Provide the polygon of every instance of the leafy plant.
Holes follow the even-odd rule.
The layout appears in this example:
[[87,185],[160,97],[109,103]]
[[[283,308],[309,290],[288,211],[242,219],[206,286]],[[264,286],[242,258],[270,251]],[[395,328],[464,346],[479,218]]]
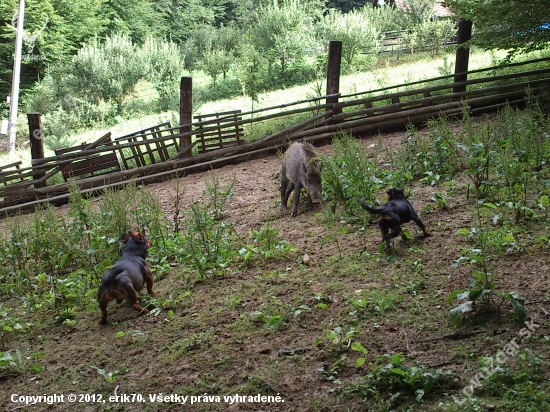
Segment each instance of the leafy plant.
[[[354,341],[351,345],[351,350],[359,352],[363,355],[367,355],[368,354],[368,350],[359,342],[358,341]],[[361,366],[365,363],[366,359],[364,356],[360,356],[357,360],[356,362],[356,366],[360,367]]]
[[223,273],[228,264],[238,255],[237,243],[239,239],[234,230],[232,225],[221,222],[212,218],[208,207],[195,202],[190,204],[186,214],[186,218],[184,222],[184,232],[176,234],[177,243],[182,245],[183,247],[178,255],[181,260],[195,269],[199,280],[207,279],[209,274],[214,274]]
[[119,368],[113,371],[109,372],[108,372],[104,369],[99,368],[95,366],[91,365],[90,367],[96,370],[101,377],[108,383],[111,384],[115,382],[117,374],[118,375],[122,375],[127,373],[130,371],[126,368]]
[[29,370],[33,372],[39,372],[44,368],[39,364],[30,364],[29,362],[35,359],[39,359],[44,355],[41,351],[28,356],[23,355],[19,349],[15,349],[14,356],[8,352],[0,353],[0,376],[13,376],[24,375]]
[[283,326],[284,322],[284,316],[276,314],[274,310],[270,307],[265,307],[260,311],[255,311],[250,314],[251,320],[255,323],[262,323],[266,324],[267,328],[271,330],[275,330],[279,329]]
[[254,256],[259,256],[263,262],[269,259],[277,259],[279,260],[287,258],[289,254],[297,250],[291,246],[288,242],[283,239],[278,239],[278,231],[271,226],[269,222],[264,225],[260,231],[251,230],[250,234],[253,241],[253,245],[247,245],[239,251],[239,255],[244,259],[244,264],[248,265]]
[[324,155],[320,156],[322,166],[323,192],[332,202],[331,212],[335,213],[337,205],[342,205],[347,216],[363,216],[358,200],[364,197],[369,201],[374,201],[375,193],[381,188],[383,181],[380,177],[384,174],[368,158],[361,143],[351,136],[343,133],[338,138],[333,140],[334,154],[330,156]]
[[414,395],[417,402],[419,402],[439,387],[450,381],[449,375],[441,371],[430,371],[425,368],[414,366],[410,367],[405,364],[405,357],[400,352],[393,355],[384,354],[388,361],[387,363],[381,363],[373,367],[372,372],[366,375],[369,382],[368,391],[374,395],[378,393],[388,393],[392,394],[392,401],[403,394],[410,394]]
[[[476,269],[472,270],[473,279],[469,284],[469,289],[463,290],[454,290],[448,298],[450,304],[456,299],[465,301],[450,311],[450,321],[453,326],[458,327],[462,325],[466,314],[486,312],[500,312],[503,302],[509,300],[514,310],[518,322],[523,322],[527,315],[527,310],[524,304],[524,300],[515,292],[505,293],[496,291],[496,285],[493,275],[489,272],[488,258],[494,249],[495,241],[492,235],[494,232],[501,233],[501,231],[488,231],[481,223],[486,210],[492,210],[497,207],[492,203],[477,202],[477,226],[470,231],[462,228],[457,234],[462,235],[471,235],[476,243],[476,249],[466,249],[466,253],[452,264],[457,267],[461,262],[466,261],[475,265]],[[500,247],[501,242],[515,241],[514,236],[497,237],[496,245]]]
[[209,198],[212,216],[216,220],[221,220],[224,216],[226,207],[231,201],[234,191],[234,187],[236,180],[235,176],[229,181],[225,187],[223,187],[215,171],[212,171],[209,176],[205,181],[206,189],[204,194]]
[[471,312],[476,313],[483,311],[493,311],[500,312],[502,305],[505,301],[509,300],[515,312],[518,323],[522,323],[527,318],[527,309],[522,298],[516,292],[505,293],[495,291],[496,285],[493,280],[493,274],[475,270],[472,273],[474,279],[469,284],[469,289],[461,291],[453,291],[449,297],[447,302],[451,303],[456,299],[464,302],[451,310],[449,315],[451,323],[454,327],[458,327],[462,325],[466,314]]

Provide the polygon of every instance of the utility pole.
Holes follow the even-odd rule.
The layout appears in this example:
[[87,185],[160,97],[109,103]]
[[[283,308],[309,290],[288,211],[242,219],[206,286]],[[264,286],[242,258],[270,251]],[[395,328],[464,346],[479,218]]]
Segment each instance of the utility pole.
[[22,55],[23,26],[24,18],[24,9],[25,5],[24,0],[19,0],[19,6],[16,33],[15,51],[13,71],[12,90],[10,101],[10,107],[8,129],[9,142],[8,145],[8,151],[11,155],[15,150],[17,123],[19,92],[20,75]]

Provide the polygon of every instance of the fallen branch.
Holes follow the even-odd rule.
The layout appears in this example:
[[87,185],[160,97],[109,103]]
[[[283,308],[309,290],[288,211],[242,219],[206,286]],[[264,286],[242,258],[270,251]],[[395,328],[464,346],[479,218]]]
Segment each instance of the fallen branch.
[[291,356],[295,354],[299,354],[303,353],[308,349],[306,348],[295,348],[297,349],[289,350],[279,350],[278,353],[279,356]]

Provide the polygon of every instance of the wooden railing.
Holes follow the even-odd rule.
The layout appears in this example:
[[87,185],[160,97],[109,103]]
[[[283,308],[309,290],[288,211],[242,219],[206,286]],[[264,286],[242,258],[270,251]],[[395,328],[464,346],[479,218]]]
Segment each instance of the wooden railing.
[[[172,127],[168,122],[113,139],[109,133],[92,143],[57,151],[57,156],[32,160],[31,168],[20,168],[20,163],[0,167],[0,212],[8,213],[31,209],[38,204],[46,202],[61,202],[68,200],[72,177],[83,193],[97,192],[100,188],[124,186],[132,178],[138,182],[149,182],[169,179],[176,174],[186,174],[262,155],[273,150],[282,149],[292,141],[301,140],[313,141],[327,139],[341,132],[363,134],[405,127],[410,123],[419,124],[439,116],[460,116],[464,110],[474,113],[495,110],[506,103],[515,104],[523,103],[528,91],[536,94],[550,86],[550,68],[495,75],[496,67],[467,73],[479,75],[483,72],[490,74],[463,82],[452,82],[453,76],[447,76],[366,92],[340,96],[337,103],[324,103],[329,95],[247,112],[234,111],[205,116],[197,116],[198,122]],[[260,124],[276,119],[301,119],[282,130],[262,136],[256,141],[246,143],[247,129],[258,129]],[[181,147],[182,137],[192,137],[192,143]],[[459,86],[466,87],[464,92],[452,92]],[[62,184],[56,176],[62,176]]]

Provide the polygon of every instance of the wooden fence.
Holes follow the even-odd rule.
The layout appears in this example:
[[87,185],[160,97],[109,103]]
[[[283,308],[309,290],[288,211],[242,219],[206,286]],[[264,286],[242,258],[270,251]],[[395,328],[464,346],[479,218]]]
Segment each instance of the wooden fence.
[[[98,192],[101,188],[123,186],[131,179],[144,183],[169,179],[176,175],[183,175],[248,159],[286,147],[290,142],[298,140],[316,141],[329,139],[336,134],[346,132],[360,135],[404,127],[410,123],[419,124],[439,116],[460,116],[464,109],[474,114],[494,110],[507,103],[516,104],[524,102],[527,92],[537,93],[550,86],[550,68],[498,74],[498,67],[469,72],[470,80],[462,82],[453,82],[454,75],[446,76],[372,91],[341,96],[329,95],[247,112],[234,111],[194,117],[198,122],[172,127],[168,122],[113,139],[109,133],[92,143],[56,151],[56,156],[32,160],[32,167],[23,168],[17,163],[0,167],[0,213],[12,213],[22,210],[32,210],[36,205],[46,202],[60,203],[68,201],[70,186],[76,183],[84,194]],[[267,127],[274,118],[288,125],[285,129],[275,132]],[[464,92],[453,92],[457,86],[464,86]],[[245,142],[253,133],[257,141]],[[532,61],[508,66],[528,65]],[[193,141],[184,145],[181,141]]]

